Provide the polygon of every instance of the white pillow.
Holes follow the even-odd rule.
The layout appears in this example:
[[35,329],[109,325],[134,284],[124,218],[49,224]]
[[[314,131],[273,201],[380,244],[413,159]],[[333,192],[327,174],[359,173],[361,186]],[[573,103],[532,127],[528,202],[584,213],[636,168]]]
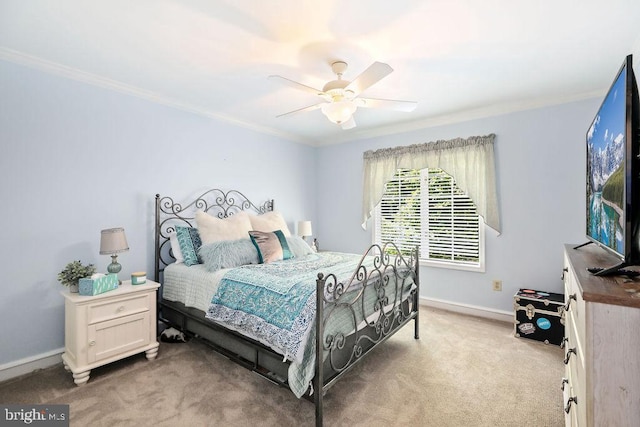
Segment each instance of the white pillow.
[[267,232],[272,232],[277,230],[281,230],[286,238],[292,235],[282,215],[277,211],[270,211],[260,215],[249,215],[252,229],[256,231]]
[[177,233],[173,232],[172,231],[169,235],[171,248],[172,252],[173,255],[176,260],[175,263],[182,263],[184,260],[180,247],[179,242],[177,237]]
[[203,245],[221,241],[235,240],[244,238],[248,238],[248,232],[251,231],[251,222],[247,213],[243,211],[238,212],[224,219],[217,218],[202,211],[197,211],[195,217],[198,230]]

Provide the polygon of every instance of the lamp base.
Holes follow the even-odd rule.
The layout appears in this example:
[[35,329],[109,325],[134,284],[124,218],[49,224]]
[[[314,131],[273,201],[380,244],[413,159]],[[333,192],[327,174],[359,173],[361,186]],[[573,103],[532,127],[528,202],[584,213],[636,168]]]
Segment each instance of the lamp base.
[[[116,274],[116,275],[121,271],[122,267],[117,261],[117,254],[113,254],[112,256],[111,254],[112,262],[108,265],[107,269],[108,273],[112,274]],[[121,285],[122,281],[118,278],[118,284]]]

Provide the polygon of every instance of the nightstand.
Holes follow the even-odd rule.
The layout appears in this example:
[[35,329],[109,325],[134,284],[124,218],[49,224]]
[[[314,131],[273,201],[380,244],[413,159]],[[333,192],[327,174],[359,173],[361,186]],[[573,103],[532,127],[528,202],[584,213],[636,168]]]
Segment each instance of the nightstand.
[[156,292],[160,285],[148,279],[145,284],[131,285],[131,281],[124,281],[117,289],[93,296],[84,296],[66,291],[61,292],[65,299],[65,351],[62,358],[66,370],[73,373],[74,382],[78,385],[84,385],[88,380],[92,369],[144,351],[148,360],[154,360],[157,355],[159,345],[156,338]]

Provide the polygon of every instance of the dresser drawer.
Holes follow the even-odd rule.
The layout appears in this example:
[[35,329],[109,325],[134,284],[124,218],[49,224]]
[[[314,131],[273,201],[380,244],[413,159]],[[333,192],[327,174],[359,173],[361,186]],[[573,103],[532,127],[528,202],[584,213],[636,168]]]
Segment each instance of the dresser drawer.
[[574,273],[571,266],[568,258],[565,253],[563,267],[563,273],[562,278],[564,282],[566,292],[569,293],[572,291],[572,284],[571,284],[574,277]]
[[583,373],[584,369],[581,345],[576,341],[576,332],[573,326],[572,318],[567,318],[566,329],[566,340],[564,344],[564,361],[566,368],[566,374],[572,381],[572,385],[575,386],[578,375]]
[[576,402],[572,401],[576,398],[573,388],[570,383],[566,383],[568,384],[564,384],[562,392],[563,406],[563,410],[565,418],[565,427],[577,427],[581,426],[578,420],[578,415]]
[[565,295],[565,313],[567,325],[570,317],[575,324],[574,331],[581,346],[583,346],[585,342],[585,331],[586,307],[576,279],[575,273],[568,264],[568,262],[565,257],[565,270],[567,270],[564,275]]
[[[586,426],[586,410],[587,406],[586,393],[586,375],[584,353],[584,349],[577,337],[574,320],[571,316],[567,316],[566,330],[567,340],[565,344],[565,359],[567,362],[565,369],[565,375],[569,382],[565,385],[570,387],[570,393],[564,393],[564,402],[565,412],[568,408],[571,421],[570,425]],[[571,401],[567,400],[572,397]]]
[[582,368],[578,360],[574,359],[569,363],[571,382],[572,387],[571,392],[574,399],[572,402],[570,410],[573,414],[573,419],[577,421],[576,425],[581,426],[586,426],[587,410],[586,385],[584,383],[586,379]]
[[570,315],[574,324],[574,329],[576,333],[576,337],[582,348],[586,344],[585,339],[586,339],[585,335],[586,327],[585,323],[586,319],[586,306],[584,301],[582,297],[582,293],[578,291],[579,292],[575,292],[575,300],[572,300],[570,310]]
[[108,301],[93,303],[88,308],[88,324],[92,324],[138,313],[149,311],[151,305],[150,294],[146,293],[135,297],[131,297]]
[[569,360],[567,367],[569,372],[569,376],[570,382],[576,396],[584,395],[585,385],[584,383],[586,379],[585,376],[585,371],[580,359],[580,355],[573,354]]

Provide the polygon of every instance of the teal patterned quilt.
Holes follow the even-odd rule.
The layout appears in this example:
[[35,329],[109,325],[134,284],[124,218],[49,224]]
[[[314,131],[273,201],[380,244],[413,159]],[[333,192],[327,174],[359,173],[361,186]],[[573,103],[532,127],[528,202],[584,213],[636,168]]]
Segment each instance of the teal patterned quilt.
[[312,254],[297,258],[265,264],[247,265],[233,269],[225,274],[211,302],[206,317],[244,334],[268,346],[288,359],[302,364],[305,347],[315,320],[315,299],[316,281],[318,273],[333,273],[339,278],[348,279],[358,266],[362,257],[356,254],[332,253]]
[[[373,257],[369,256],[363,260],[360,255],[330,252],[324,252],[267,264],[248,265],[232,269],[225,274],[210,304],[206,317],[262,343],[291,360],[288,371],[288,384],[295,396],[300,397],[308,390],[315,373],[315,305],[316,281],[318,273],[335,274],[338,283],[348,283],[360,262],[370,270],[373,265]],[[346,335],[365,317],[360,312],[355,320],[350,309],[334,310],[325,327],[325,333],[333,334],[339,332]],[[357,307],[373,307],[377,300],[377,290],[363,294],[364,302]],[[403,296],[414,287],[413,280],[406,280],[403,284]],[[358,291],[353,289],[355,298]]]

